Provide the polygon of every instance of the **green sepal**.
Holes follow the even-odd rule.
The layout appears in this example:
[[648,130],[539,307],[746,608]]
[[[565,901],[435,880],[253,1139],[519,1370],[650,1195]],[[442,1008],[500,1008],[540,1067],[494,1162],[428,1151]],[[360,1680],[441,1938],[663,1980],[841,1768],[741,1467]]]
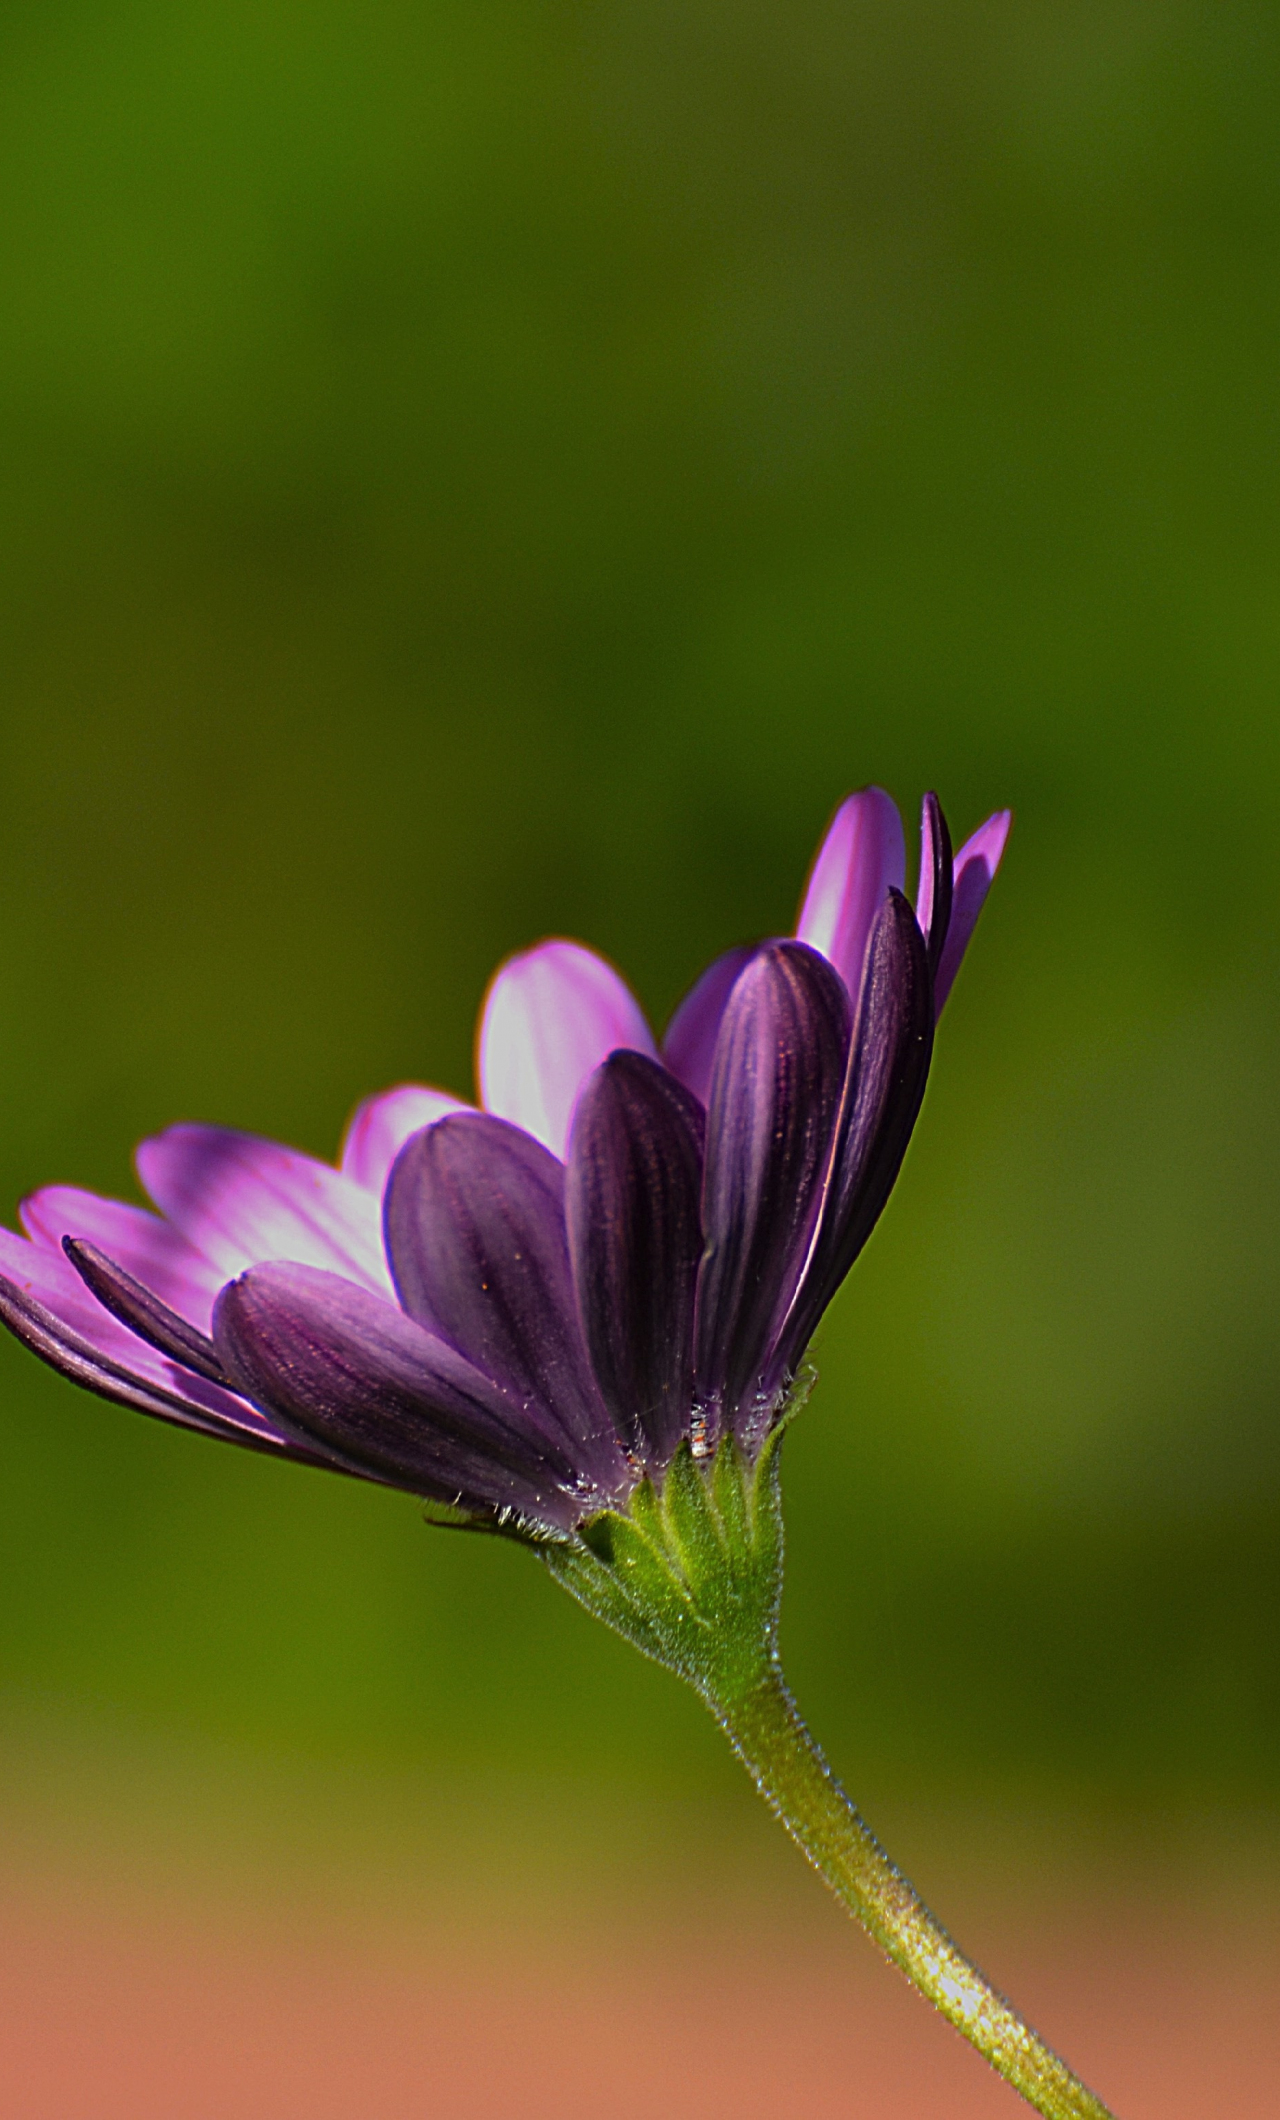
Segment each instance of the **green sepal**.
[[459,1507],[428,1497],[420,1497],[420,1507],[424,1521],[435,1527],[453,1529],[473,1529],[482,1528],[482,1520]]
[[457,1506],[428,1497],[419,1497],[422,1519],[433,1528],[462,1531],[507,1539],[520,1545],[537,1545],[550,1535],[542,1528],[513,1513],[507,1515],[479,1512],[469,1512]]
[[775,1664],[783,1548],[779,1472],[784,1420],[775,1427],[754,1461],[748,1461],[731,1435],[723,1440],[712,1459],[698,1460],[687,1441],[681,1443],[661,1483],[645,1480],[635,1491],[626,1511],[607,1510],[587,1521],[573,1539],[545,1544],[539,1550],[551,1574],[586,1608],[647,1655],[678,1673],[709,1701],[722,1704],[742,1696]]

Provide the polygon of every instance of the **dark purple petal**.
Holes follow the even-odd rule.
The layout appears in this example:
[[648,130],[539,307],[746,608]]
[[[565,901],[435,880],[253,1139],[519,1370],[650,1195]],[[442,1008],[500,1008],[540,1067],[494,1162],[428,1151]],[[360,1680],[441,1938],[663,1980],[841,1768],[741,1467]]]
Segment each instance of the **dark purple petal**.
[[570,1268],[564,1214],[564,1165],[521,1128],[485,1113],[448,1116],[411,1139],[394,1163],[383,1202],[387,1252],[398,1293],[409,1316],[443,1336],[514,1401],[538,1407],[579,1470],[603,1488],[624,1476],[624,1462],[617,1437],[595,1384],[578,1321]]
[[925,939],[931,970],[936,974],[946,940],[951,917],[953,892],[952,851],[949,830],[937,794],[930,792],[924,796],[921,826],[921,858],[916,910],[917,923]]
[[570,1139],[566,1192],[567,1228],[579,1317],[601,1394],[627,1447],[650,1466],[665,1467],[687,1425],[692,1403],[692,1332],[697,1269],[702,1249],[700,1210],[704,1116],[700,1103],[659,1064],[637,1053],[616,1052],[590,1077],[579,1098]]
[[573,1465],[552,1440],[449,1344],[426,1331],[390,1302],[337,1275],[300,1265],[276,1264],[254,1269],[226,1286],[215,1305],[214,1334],[220,1358],[240,1389],[268,1408],[286,1431],[333,1454],[350,1469],[468,1511],[502,1516],[510,1512],[552,1528],[571,1529],[583,1506]]
[[870,1234],[894,1184],[924,1095],[933,1042],[932,985],[924,942],[909,904],[893,891],[873,926],[852,1040],[833,1161],[816,1242],[772,1366],[777,1375],[792,1373],[821,1315]]
[[62,1249],[85,1284],[107,1311],[153,1348],[210,1381],[225,1386],[228,1381],[212,1341],[91,1243],[65,1236]]
[[935,975],[935,1014],[939,1014],[946,1000],[1000,862],[1012,823],[1012,812],[1007,810],[994,814],[972,835],[955,858],[952,912],[947,937]]
[[711,963],[677,1007],[663,1039],[663,1058],[668,1069],[705,1105],[709,1095],[715,1047],[723,1014],[735,982],[754,952],[753,946],[739,946],[725,953]]
[[849,1032],[849,1001],[843,982],[823,957],[801,943],[773,943],[762,949],[734,986],[718,1042],[709,1111],[702,1213],[706,1247],[698,1283],[695,1358],[699,1402],[707,1409],[709,1443],[713,1441],[720,1406],[730,1421],[742,1410],[744,1431],[751,1426],[766,1361],[808,1255],[840,1101]]

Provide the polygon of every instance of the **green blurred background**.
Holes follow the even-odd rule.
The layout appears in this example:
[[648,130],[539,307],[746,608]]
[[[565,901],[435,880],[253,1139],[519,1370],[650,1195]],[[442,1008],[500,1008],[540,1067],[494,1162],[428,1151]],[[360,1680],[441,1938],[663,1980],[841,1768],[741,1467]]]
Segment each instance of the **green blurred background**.
[[[659,1021],[712,952],[789,925],[810,852],[837,798],[874,778],[911,811],[937,785],[960,837],[1001,803],[1018,812],[1011,852],[945,1021],[924,1119],[888,1216],[822,1332],[819,1393],[788,1446],[787,1659],[812,1720],[875,1817],[976,1808],[1149,1833],[1176,1817],[1263,1817],[1280,1787],[1280,971],[1275,796],[1280,730],[1280,14],[1248,0],[906,0],[673,0],[73,4],[8,7],[0,34],[1,1193],[67,1178],[133,1197],[132,1141],[179,1117],[228,1121],[331,1155],[355,1098],[408,1077],[468,1090],[474,1011],[495,960],[547,931],[584,936],[620,962]],[[101,1758],[173,1760],[206,1794],[260,1772],[331,1815],[501,1795],[486,1830],[556,1840],[559,1813],[718,1815],[737,1773],[692,1699],[580,1615],[525,1554],[425,1530],[409,1500],[210,1446],[83,1397],[8,1344],[0,1348],[0,1745],[51,1786],[102,1785]]]

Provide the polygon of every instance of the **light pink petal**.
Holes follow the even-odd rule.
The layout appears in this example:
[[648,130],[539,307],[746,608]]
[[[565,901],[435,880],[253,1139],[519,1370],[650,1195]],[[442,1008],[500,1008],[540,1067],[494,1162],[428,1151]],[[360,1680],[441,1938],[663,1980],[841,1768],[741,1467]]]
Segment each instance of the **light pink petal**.
[[283,1449],[289,1447],[273,1422],[238,1396],[184,1369],[134,1335],[99,1304],[64,1255],[0,1227],[1,1316],[19,1338],[64,1375],[107,1398],[179,1424]]
[[209,1330],[213,1300],[225,1278],[214,1264],[193,1247],[174,1226],[147,1210],[68,1186],[46,1186],[22,1202],[19,1212],[23,1227],[37,1244],[61,1257],[61,1239],[67,1235],[89,1240],[201,1331]]
[[624,1047],[657,1058],[655,1043],[637,1002],[611,964],[579,944],[555,939],[504,963],[491,983],[482,1012],[479,1034],[478,1070],[483,1108],[527,1130],[562,1159],[565,1153],[571,1116],[580,1085],[612,1051]]
[[351,1178],[309,1156],[261,1138],[217,1127],[181,1123],[138,1146],[137,1169],[147,1192],[180,1232],[228,1279],[254,1264],[283,1259],[338,1272],[386,1294],[391,1286],[382,1246],[378,1198]]
[[416,1132],[448,1114],[470,1108],[464,1102],[442,1091],[416,1085],[403,1085],[365,1100],[355,1110],[344,1136],[340,1158],[341,1169],[351,1180],[381,1196],[391,1165],[403,1144]]
[[738,946],[711,962],[678,1006],[664,1035],[662,1056],[668,1068],[703,1104],[707,1103],[715,1046],[723,1014],[734,985],[755,951],[751,946]]
[[134,1335],[99,1304],[59,1248],[51,1251],[42,1243],[30,1241],[5,1228],[0,1228],[0,1274],[34,1297],[71,1330],[106,1357],[127,1361],[154,1376],[163,1358]]
[[993,815],[970,838],[955,857],[953,869],[953,904],[949,928],[935,977],[935,1012],[940,1012],[950,990],[1001,859],[1012,823],[1012,811],[1004,810]]
[[864,958],[872,922],[890,887],[902,890],[905,880],[905,839],[899,810],[885,791],[873,786],[853,794],[841,804],[815,857],[796,930],[797,938],[823,953],[841,974],[852,996],[859,992]]

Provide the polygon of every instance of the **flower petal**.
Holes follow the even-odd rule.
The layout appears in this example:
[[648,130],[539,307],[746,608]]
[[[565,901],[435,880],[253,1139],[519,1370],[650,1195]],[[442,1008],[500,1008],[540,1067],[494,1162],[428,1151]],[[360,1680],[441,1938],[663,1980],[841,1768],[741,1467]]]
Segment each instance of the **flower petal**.
[[667,1068],[705,1105],[709,1094],[715,1047],[723,1014],[736,980],[755,951],[752,946],[739,946],[718,957],[702,974],[677,1007],[663,1039],[663,1059]]
[[104,1398],[167,1421],[252,1447],[321,1462],[319,1452],[294,1450],[275,1423],[239,1397],[171,1362],[116,1321],[93,1297],[65,1258],[0,1228],[0,1320],[28,1348],[70,1380]]
[[196,1329],[97,1247],[71,1236],[63,1239],[63,1252],[88,1289],[113,1317],[153,1348],[210,1381],[226,1387],[228,1382],[211,1339]]
[[668,1464],[688,1420],[693,1400],[693,1317],[697,1271],[702,1248],[700,1201],[704,1116],[699,1102],[659,1064],[638,1053],[616,1052],[590,1077],[578,1100],[570,1141],[566,1189],[566,1219],[579,1317],[600,1392],[626,1445],[653,1469]]
[[570,1529],[580,1512],[571,1466],[495,1387],[450,1345],[429,1333],[390,1302],[339,1276],[300,1265],[281,1263],[256,1268],[227,1285],[215,1308],[215,1337],[220,1356],[242,1389],[270,1408],[285,1430],[338,1456],[349,1468],[474,1513],[498,1515],[513,1511],[553,1528]]
[[853,996],[859,991],[865,953],[872,922],[889,888],[903,889],[905,878],[905,845],[901,816],[886,791],[872,786],[850,796],[839,807],[813,863],[796,931],[798,939],[818,950],[832,962]]
[[937,794],[930,792],[925,795],[922,808],[920,873],[917,894],[916,919],[925,941],[931,969],[936,973],[950,924],[953,894],[953,863],[949,830]]
[[69,1186],[56,1185],[40,1189],[22,1202],[18,1213],[24,1228],[33,1240],[53,1253],[61,1253],[63,1238],[69,1235],[86,1240],[118,1261],[131,1275],[156,1292],[162,1300],[201,1329],[207,1329],[215,1296],[226,1277],[170,1223],[148,1210]]
[[703,1214],[706,1248],[699,1277],[695,1337],[698,1398],[709,1410],[709,1443],[719,1405],[749,1440],[768,1355],[807,1259],[830,1156],[845,1070],[850,1015],[847,991],[823,956],[799,943],[773,943],[762,949],[734,987],[718,1041],[708,1118]]
[[391,1165],[403,1144],[414,1133],[449,1113],[468,1109],[464,1101],[437,1089],[410,1084],[402,1085],[364,1100],[356,1109],[345,1132],[339,1160],[342,1173],[381,1197]]
[[552,940],[506,962],[493,977],[483,1008],[479,1032],[478,1071],[484,1109],[525,1129],[560,1158],[565,1152],[573,1106],[581,1084],[613,1049],[628,1048],[656,1056],[656,1048],[638,1003],[612,965],[588,949],[570,941]]
[[955,858],[952,913],[949,928],[935,976],[935,1014],[941,1013],[1001,859],[1012,823],[1012,811],[1003,810],[990,817],[968,840]]
[[341,1273],[389,1295],[390,1283],[381,1243],[378,1199],[350,1178],[311,1157],[258,1137],[218,1127],[182,1124],[140,1144],[136,1167],[147,1192],[176,1227],[215,1265],[224,1281],[249,1265],[286,1258]]
[[925,945],[909,904],[896,892],[890,895],[873,928],[851,1044],[834,1154],[813,1250],[773,1359],[779,1374],[792,1374],[817,1323],[874,1227],[897,1177],[922,1100],[932,1051],[933,1027],[931,984]]
[[620,1446],[596,1387],[577,1319],[564,1223],[564,1169],[554,1156],[526,1132],[486,1113],[450,1116],[410,1139],[394,1164],[384,1199],[386,1246],[400,1299],[410,1317],[446,1338],[562,1449],[582,1475],[613,1492],[625,1470]]

